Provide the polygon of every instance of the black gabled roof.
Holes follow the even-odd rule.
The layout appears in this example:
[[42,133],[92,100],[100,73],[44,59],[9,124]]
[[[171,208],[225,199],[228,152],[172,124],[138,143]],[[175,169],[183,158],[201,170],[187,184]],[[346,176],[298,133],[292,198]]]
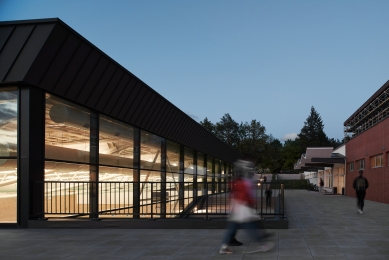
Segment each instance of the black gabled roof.
[[32,85],[59,96],[145,130],[228,162],[232,162],[241,157],[239,153],[224,143],[130,72],[100,50],[72,29],[58,18],[50,19],[0,22],[0,83],[22,83]]

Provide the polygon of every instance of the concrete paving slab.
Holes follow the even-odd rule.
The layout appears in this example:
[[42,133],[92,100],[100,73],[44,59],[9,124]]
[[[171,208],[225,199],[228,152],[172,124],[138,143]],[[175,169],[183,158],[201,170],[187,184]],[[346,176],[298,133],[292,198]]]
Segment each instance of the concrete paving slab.
[[38,259],[42,260],[49,259],[71,260],[84,259],[92,260],[109,259],[117,260],[122,259],[150,260],[155,259],[237,259],[241,260],[256,259],[283,260],[302,260],[306,259],[321,260],[334,259],[338,260],[381,259],[389,259],[389,205],[369,201],[365,201],[365,212],[361,215],[355,211],[355,199],[343,196],[326,196],[315,192],[303,190],[285,190],[285,198],[289,225],[289,229],[271,229],[267,231],[273,235],[265,240],[275,243],[275,247],[267,252],[251,254],[245,253],[260,245],[246,232],[242,230],[238,231],[237,239],[245,244],[239,247],[230,247],[235,252],[230,255],[220,255],[219,250],[225,229],[89,229],[14,229],[8,228],[0,229],[0,259]]

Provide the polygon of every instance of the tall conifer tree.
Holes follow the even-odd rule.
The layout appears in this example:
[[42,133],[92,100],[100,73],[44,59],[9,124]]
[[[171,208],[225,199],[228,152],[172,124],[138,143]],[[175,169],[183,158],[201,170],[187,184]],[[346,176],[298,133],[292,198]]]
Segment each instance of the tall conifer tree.
[[330,145],[327,135],[324,132],[324,125],[320,115],[312,105],[310,114],[304,123],[303,127],[298,135],[298,139],[301,148],[301,152],[304,153],[307,147],[321,147]]

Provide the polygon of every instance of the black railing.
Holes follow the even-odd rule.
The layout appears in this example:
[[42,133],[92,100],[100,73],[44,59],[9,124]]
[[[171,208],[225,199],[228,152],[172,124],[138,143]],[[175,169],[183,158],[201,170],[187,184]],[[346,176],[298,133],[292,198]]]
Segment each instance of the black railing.
[[[193,182],[168,182],[164,183],[154,182],[103,182],[55,181],[46,181],[42,182],[35,182],[33,186],[34,191],[44,194],[42,203],[37,204],[42,206],[39,213],[42,218],[57,217],[126,218],[200,218],[226,217],[230,214],[232,205],[230,198],[229,185],[222,182],[223,187],[219,187],[221,192],[212,194],[215,187],[210,188],[211,183],[197,181],[195,189]],[[283,184],[269,182],[265,183],[259,182],[253,186],[253,194],[256,200],[254,207],[259,216],[263,218],[285,217]]]

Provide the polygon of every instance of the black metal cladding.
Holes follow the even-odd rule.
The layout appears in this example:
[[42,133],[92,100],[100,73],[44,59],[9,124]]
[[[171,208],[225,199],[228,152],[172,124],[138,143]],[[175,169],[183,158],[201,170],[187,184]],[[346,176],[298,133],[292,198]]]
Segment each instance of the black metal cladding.
[[122,69],[118,68],[110,82],[104,89],[102,94],[100,98],[96,104],[94,104],[94,107],[96,107],[96,109],[102,111],[105,106],[111,97],[112,93],[116,91],[116,89],[123,78],[126,75]]
[[117,103],[118,99],[122,96],[122,94],[126,87],[130,82],[132,78],[132,76],[127,74],[125,74],[117,87],[111,94],[111,96],[104,107],[100,110],[98,111],[102,111],[101,110],[105,113],[111,115],[111,113],[114,107]]
[[4,83],[22,82],[34,86],[72,101],[96,111],[118,119],[147,131],[194,149],[229,162],[237,160],[241,155],[221,141],[131,73],[125,69],[69,27],[59,19],[42,19],[37,20],[6,22],[0,22],[0,81]]

